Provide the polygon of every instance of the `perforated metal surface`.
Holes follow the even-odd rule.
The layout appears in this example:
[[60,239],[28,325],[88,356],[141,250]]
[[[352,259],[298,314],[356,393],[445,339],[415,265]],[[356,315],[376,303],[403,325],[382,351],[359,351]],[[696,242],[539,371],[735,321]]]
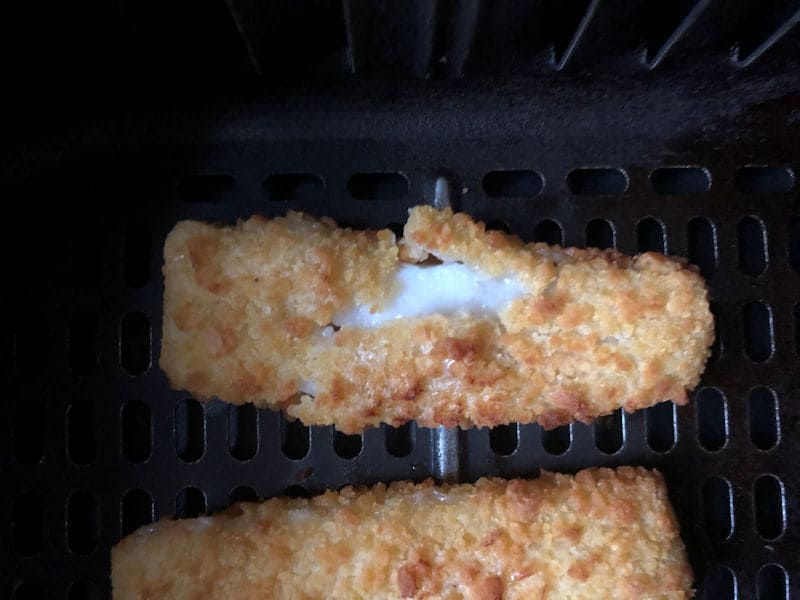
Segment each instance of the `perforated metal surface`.
[[[665,474],[703,598],[800,598],[800,303],[800,145],[800,69],[794,52],[793,3],[777,3],[767,12],[726,13],[720,2],[647,3],[575,2],[536,39],[524,37],[548,3],[481,2],[423,3],[406,15],[376,13],[369,2],[314,3],[314,9],[334,15],[319,28],[288,27],[278,37],[321,36],[286,64],[278,65],[263,27],[271,18],[255,3],[237,0],[227,4],[245,45],[236,36],[216,38],[234,50],[212,54],[217,67],[233,56],[244,60],[243,72],[305,74],[441,77],[440,81],[304,83],[236,94],[206,89],[199,95],[141,96],[79,116],[75,109],[52,115],[19,110],[0,164],[0,182],[6,217],[3,254],[9,258],[2,336],[3,399],[0,405],[0,514],[0,593],[19,598],[108,596],[109,548],[125,534],[155,518],[220,510],[234,500],[308,494],[347,485],[431,476],[469,482],[483,475],[534,476],[540,468],[571,472],[589,465],[641,464],[660,468]],[[271,216],[298,209],[357,227],[400,227],[410,206],[440,199],[445,180],[453,206],[528,240],[675,253],[699,265],[709,282],[719,337],[702,382],[689,405],[676,410],[669,404],[544,433],[536,424],[465,431],[381,428],[354,437],[288,422],[270,411],[201,404],[169,388],[157,365],[161,333],[161,248],[167,232],[183,217],[228,223],[256,212]],[[160,29],[137,28],[144,17],[120,1],[125,28],[158,37]],[[200,24],[175,35],[208,40]],[[616,35],[628,15],[638,27]],[[169,54],[157,44],[151,55]]]

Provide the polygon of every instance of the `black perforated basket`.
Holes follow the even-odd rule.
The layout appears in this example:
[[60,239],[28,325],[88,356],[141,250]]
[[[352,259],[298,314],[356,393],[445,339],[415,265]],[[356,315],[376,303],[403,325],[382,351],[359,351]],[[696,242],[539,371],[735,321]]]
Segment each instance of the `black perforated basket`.
[[[632,464],[660,468],[665,475],[702,598],[800,598],[800,275],[800,197],[794,171],[800,166],[800,67],[797,2],[468,0],[391,2],[356,0],[137,2],[96,0],[77,7],[12,1],[0,18],[8,51],[0,189],[5,218],[2,359],[0,539],[0,594],[19,599],[108,597],[110,549],[121,537],[153,519],[217,511],[237,500],[312,494],[329,488],[402,479],[472,481],[484,475],[535,477],[540,468],[571,472],[587,466]],[[615,247],[628,254],[652,249],[689,258],[708,279],[718,338],[701,384],[684,408],[669,404],[544,433],[537,424],[458,431],[382,427],[354,437],[286,421],[277,413],[215,402],[204,405],[171,388],[157,365],[161,334],[161,251],[165,236],[179,219],[228,223],[255,213],[271,216],[298,209],[355,227],[400,227],[410,206],[445,200],[489,224],[528,239],[575,246]]]

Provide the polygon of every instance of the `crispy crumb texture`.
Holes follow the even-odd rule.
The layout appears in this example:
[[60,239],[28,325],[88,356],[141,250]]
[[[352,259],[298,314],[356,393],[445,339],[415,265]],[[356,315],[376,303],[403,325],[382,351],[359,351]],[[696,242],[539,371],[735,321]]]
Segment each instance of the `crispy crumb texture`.
[[273,499],[260,504],[242,503],[217,516],[183,521],[163,521],[144,527],[120,542],[112,551],[113,597],[118,600],[225,598],[251,599],[262,598],[461,598],[486,600],[587,598],[673,599],[692,598],[692,575],[661,475],[643,468],[585,469],[574,476],[544,473],[536,480],[481,479],[475,484],[434,486],[431,482],[379,484],[370,489],[347,488],[310,499]]
[[[630,411],[669,399],[685,404],[686,392],[697,385],[713,340],[713,323],[703,279],[681,261],[650,252],[630,258],[613,251],[553,247],[541,243],[525,244],[512,235],[488,230],[467,215],[420,205],[412,209],[401,241],[390,231],[355,231],[296,213],[270,220],[255,216],[230,228],[189,221],[180,222],[166,239],[163,341],[160,364],[175,388],[187,390],[201,400],[216,396],[226,401],[279,408],[308,424],[333,424],[344,432],[355,433],[384,422],[396,426],[413,419],[423,426],[484,426],[537,421],[547,429],[575,420],[588,422],[621,406]],[[334,330],[335,316],[357,305],[378,311],[397,293],[395,276],[402,263],[421,263],[432,257],[469,266],[490,277],[513,278],[524,290],[524,295],[508,302],[498,314],[436,313],[390,320],[375,328],[347,326]]]

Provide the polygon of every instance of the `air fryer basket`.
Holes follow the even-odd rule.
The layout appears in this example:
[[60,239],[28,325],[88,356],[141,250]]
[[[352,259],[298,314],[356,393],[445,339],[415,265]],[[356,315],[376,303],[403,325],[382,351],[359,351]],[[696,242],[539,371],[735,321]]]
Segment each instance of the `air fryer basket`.
[[[796,3],[671,2],[462,0],[398,3],[361,0],[261,3],[250,0],[206,1],[191,3],[118,2],[57,9],[45,28],[20,1],[6,34],[27,48],[35,29],[49,40],[13,65],[0,175],[6,219],[5,277],[0,446],[1,476],[0,593],[16,598],[97,598],[109,596],[110,547],[128,532],[155,519],[217,511],[238,500],[318,493],[324,489],[402,479],[469,481],[488,475],[532,477],[541,469],[572,472],[587,466],[646,465],[664,472],[702,598],[800,598],[800,320],[800,204],[794,170],[800,167],[800,63]],[[536,424],[460,431],[381,427],[355,437],[287,421],[276,412],[197,401],[171,388],[157,365],[161,337],[162,241],[179,219],[227,223],[257,213],[273,216],[297,209],[353,227],[400,227],[411,205],[442,201],[528,240],[579,246],[615,247],[628,254],[651,249],[689,258],[708,280],[718,335],[705,374],[687,407],[669,404],[545,432]],[[62,100],[50,104],[37,72],[58,83]]]

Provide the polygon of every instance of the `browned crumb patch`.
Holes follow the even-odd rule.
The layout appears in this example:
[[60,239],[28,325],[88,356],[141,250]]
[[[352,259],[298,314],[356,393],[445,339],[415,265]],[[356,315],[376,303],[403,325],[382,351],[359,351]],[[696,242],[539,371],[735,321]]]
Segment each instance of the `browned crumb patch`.
[[435,486],[429,481],[418,484],[405,482],[365,489],[347,488],[311,499],[273,499],[259,505],[247,503],[203,521],[164,521],[145,527],[122,541],[112,552],[112,584],[116,600],[151,598],[187,599],[200,598],[475,598],[479,599],[692,598],[692,575],[660,474],[640,468],[624,467],[617,469],[589,469],[572,476],[546,473],[534,480],[481,479],[475,484]]

